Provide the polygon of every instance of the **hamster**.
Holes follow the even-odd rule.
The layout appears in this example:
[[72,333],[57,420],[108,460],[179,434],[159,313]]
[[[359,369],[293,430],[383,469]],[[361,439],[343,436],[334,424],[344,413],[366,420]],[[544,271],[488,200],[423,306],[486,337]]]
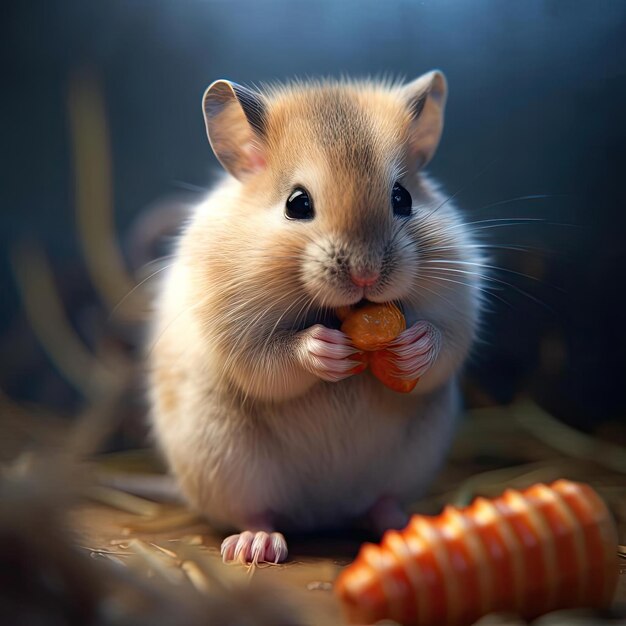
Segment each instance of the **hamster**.
[[[224,80],[215,81],[204,94],[203,108],[209,142],[227,174],[194,212],[178,242],[175,257],[158,294],[150,347],[150,387],[154,434],[186,500],[218,528],[231,533],[222,543],[223,560],[280,562],[288,556],[284,532],[339,527],[366,516],[378,531],[407,522],[402,506],[423,494],[441,464],[452,437],[459,404],[457,376],[476,335],[480,306],[479,257],[457,209],[422,172],[440,141],[447,90],[444,74],[434,70],[409,83],[338,81],[301,82],[255,90]],[[361,367],[350,339],[341,331],[333,310],[362,301],[398,303],[406,318],[407,328],[389,348],[405,378],[421,377],[411,394],[394,393]]]

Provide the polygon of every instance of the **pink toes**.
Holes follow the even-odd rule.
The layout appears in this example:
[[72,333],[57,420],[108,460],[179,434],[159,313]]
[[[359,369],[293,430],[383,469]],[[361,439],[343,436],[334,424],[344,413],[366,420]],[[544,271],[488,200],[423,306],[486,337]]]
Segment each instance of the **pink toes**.
[[402,333],[398,337],[386,350],[395,356],[393,362],[399,373],[397,375],[401,378],[412,379],[421,378],[430,368],[436,360],[441,348],[441,332],[429,322],[420,321]]
[[279,563],[285,561],[288,553],[286,541],[283,535],[277,532],[270,533],[263,531],[254,532],[245,531],[241,533],[229,536],[222,542],[221,549],[222,558],[224,562],[238,561],[242,563]]
[[318,324],[309,328],[301,333],[301,348],[299,356],[303,367],[308,371],[326,381],[336,382],[352,375],[364,369],[364,364],[359,359],[359,351],[354,347],[346,334],[338,330],[330,329]]

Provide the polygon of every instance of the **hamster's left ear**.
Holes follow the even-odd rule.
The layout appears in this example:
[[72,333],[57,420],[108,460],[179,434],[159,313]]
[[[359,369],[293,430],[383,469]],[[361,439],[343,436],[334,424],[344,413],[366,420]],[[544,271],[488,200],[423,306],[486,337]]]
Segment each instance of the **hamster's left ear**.
[[248,88],[227,80],[218,80],[211,84],[206,91],[203,98],[203,110],[208,138],[216,156],[225,169],[237,179],[242,180],[265,168],[264,144],[266,119],[266,107],[265,98],[260,94]]
[[411,117],[411,124],[409,134],[409,151],[416,168],[420,168],[427,164],[433,156],[439,143],[443,128],[444,112],[447,94],[447,84],[444,74],[436,69],[421,76],[402,88],[403,95],[410,109]]

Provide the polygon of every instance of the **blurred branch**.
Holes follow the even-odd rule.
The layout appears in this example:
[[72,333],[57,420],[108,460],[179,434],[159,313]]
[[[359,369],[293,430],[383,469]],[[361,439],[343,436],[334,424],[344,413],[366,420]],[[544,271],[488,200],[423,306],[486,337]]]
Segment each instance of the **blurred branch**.
[[111,170],[111,154],[104,101],[98,81],[88,72],[81,72],[74,75],[69,83],[68,106],[75,175],[75,194],[76,214],[79,237],[89,274],[96,289],[110,312],[134,287],[134,280],[128,275],[121,252],[116,242],[113,205],[113,190]]
[[63,376],[80,392],[90,398],[99,398],[112,388],[119,386],[121,376],[95,358],[86,348],[67,320],[60,297],[54,283],[51,271],[44,255],[37,247],[22,245],[14,248],[11,253],[11,262],[27,318],[47,354]]
[[568,456],[593,462],[613,471],[626,474],[626,448],[587,435],[570,427],[554,418],[530,400],[522,403],[514,405],[512,413],[518,424],[543,442]]
[[477,495],[487,495],[494,497],[507,488],[520,489],[525,488],[536,482],[550,482],[562,477],[567,470],[567,463],[540,462],[527,464],[520,466],[507,467],[487,471],[475,474],[470,477],[461,484],[453,498],[453,503],[457,506],[468,506]]
[[68,431],[68,422],[38,407],[28,409],[10,399],[0,388],[0,461],[13,458],[28,445],[45,445],[50,448],[59,449],[65,441]]

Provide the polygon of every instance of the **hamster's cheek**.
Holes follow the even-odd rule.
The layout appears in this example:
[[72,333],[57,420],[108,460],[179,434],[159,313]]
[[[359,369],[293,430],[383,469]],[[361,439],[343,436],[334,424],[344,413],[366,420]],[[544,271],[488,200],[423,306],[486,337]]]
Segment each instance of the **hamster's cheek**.
[[269,205],[263,215],[263,220],[275,231],[283,231],[288,221],[285,215],[285,207],[283,202],[277,202]]
[[329,249],[329,242],[322,238],[309,238],[303,252],[301,266],[301,280],[308,293],[318,305],[332,308],[354,304],[363,298],[363,290],[352,284],[347,277],[347,272],[343,271],[331,257]]

